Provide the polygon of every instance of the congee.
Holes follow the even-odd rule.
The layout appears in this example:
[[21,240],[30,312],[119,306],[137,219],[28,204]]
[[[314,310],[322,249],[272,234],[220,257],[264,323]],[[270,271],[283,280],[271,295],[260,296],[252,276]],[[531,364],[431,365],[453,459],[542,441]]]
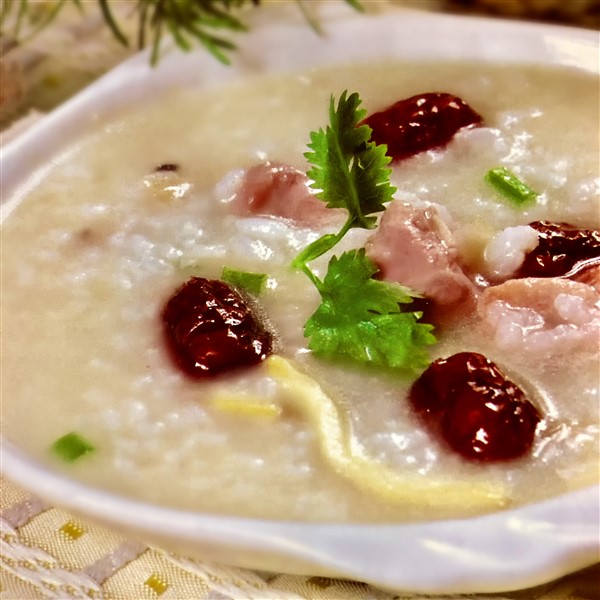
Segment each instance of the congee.
[[[252,79],[210,90],[180,89],[104,121],[54,157],[16,193],[2,229],[2,429],[5,436],[51,468],[99,488],[160,505],[218,514],[313,521],[404,521],[469,516],[525,504],[598,482],[599,424],[599,90],[597,77],[574,69],[460,64],[384,62]],[[347,123],[339,116],[344,108],[360,110]],[[377,144],[387,144],[388,161]]]

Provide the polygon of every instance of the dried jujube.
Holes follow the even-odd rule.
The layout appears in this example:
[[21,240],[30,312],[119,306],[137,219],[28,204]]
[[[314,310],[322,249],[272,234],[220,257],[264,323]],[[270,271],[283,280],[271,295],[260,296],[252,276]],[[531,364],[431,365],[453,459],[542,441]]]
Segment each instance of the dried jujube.
[[481,354],[470,352],[462,352],[445,359],[435,360],[413,385],[409,396],[414,409],[421,417],[423,422],[450,447],[465,458],[478,461],[498,461],[516,458],[525,454],[532,446],[537,427],[541,420],[540,414],[533,404],[527,400],[523,391],[514,383],[505,377],[494,363]]
[[268,356],[272,349],[272,336],[256,317],[248,304],[235,289],[222,281],[200,278],[192,278],[182,285],[167,302],[162,312],[162,319],[167,345],[175,361],[183,371],[194,377],[203,378],[221,374],[232,370],[257,364]]
[[600,231],[591,229],[579,228],[567,223],[556,223],[545,221],[535,221],[528,225],[538,232],[538,245],[527,254],[518,272],[516,277],[553,277],[566,275],[580,263],[592,261],[596,264],[600,263]]
[[369,116],[363,121],[372,128],[371,140],[378,144],[387,144],[387,154],[394,160],[401,160],[431,149],[445,146],[461,128],[480,125],[483,121],[482,117],[460,98],[449,93],[426,93],[400,100],[384,110]]

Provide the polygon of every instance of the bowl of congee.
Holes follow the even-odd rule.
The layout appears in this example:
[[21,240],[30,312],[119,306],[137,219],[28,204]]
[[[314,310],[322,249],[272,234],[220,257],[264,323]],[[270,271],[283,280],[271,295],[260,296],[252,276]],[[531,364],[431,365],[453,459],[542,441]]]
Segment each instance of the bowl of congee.
[[120,65],[2,149],[2,465],[4,475],[52,503],[178,552],[249,568],[358,579],[388,589],[430,593],[489,592],[533,586],[594,563],[598,558],[600,254],[598,37],[593,31],[393,10],[359,15],[342,4],[324,9],[321,36],[292,18],[260,24],[239,38],[240,50],[228,67],[201,51],[168,50],[155,68],[144,53]]

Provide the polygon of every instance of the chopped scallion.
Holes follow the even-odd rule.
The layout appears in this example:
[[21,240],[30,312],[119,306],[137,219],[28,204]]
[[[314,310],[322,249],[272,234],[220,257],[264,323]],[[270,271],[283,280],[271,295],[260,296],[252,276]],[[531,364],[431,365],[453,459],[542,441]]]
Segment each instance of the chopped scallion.
[[258,273],[241,271],[225,267],[224,267],[222,272],[221,279],[230,284],[244,289],[253,294],[257,295],[263,292],[268,278],[267,274],[262,274]]
[[63,436],[54,442],[51,447],[53,453],[66,462],[73,462],[85,454],[95,451],[95,447],[75,432],[71,432]]
[[505,197],[510,200],[515,204],[520,206],[526,202],[536,198],[540,195],[523,182],[513,173],[503,166],[489,170],[485,177],[486,181],[490,183],[493,187]]

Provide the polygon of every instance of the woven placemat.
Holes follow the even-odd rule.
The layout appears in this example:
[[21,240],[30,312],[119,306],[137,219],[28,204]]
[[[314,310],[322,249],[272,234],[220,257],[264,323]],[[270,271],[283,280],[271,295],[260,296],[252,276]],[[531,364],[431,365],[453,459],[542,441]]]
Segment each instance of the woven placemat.
[[482,598],[488,600],[597,600],[600,596],[600,566],[596,566],[558,581],[524,591],[504,594],[465,596],[416,596],[409,594],[392,594],[359,582],[337,579],[258,572],[214,564],[176,555],[138,541],[128,539],[106,528],[80,519],[63,510],[51,506],[3,478],[1,483],[0,506],[0,600],[19,600],[45,598],[87,598],[119,600],[153,599],[196,600],[403,600],[411,598]]

